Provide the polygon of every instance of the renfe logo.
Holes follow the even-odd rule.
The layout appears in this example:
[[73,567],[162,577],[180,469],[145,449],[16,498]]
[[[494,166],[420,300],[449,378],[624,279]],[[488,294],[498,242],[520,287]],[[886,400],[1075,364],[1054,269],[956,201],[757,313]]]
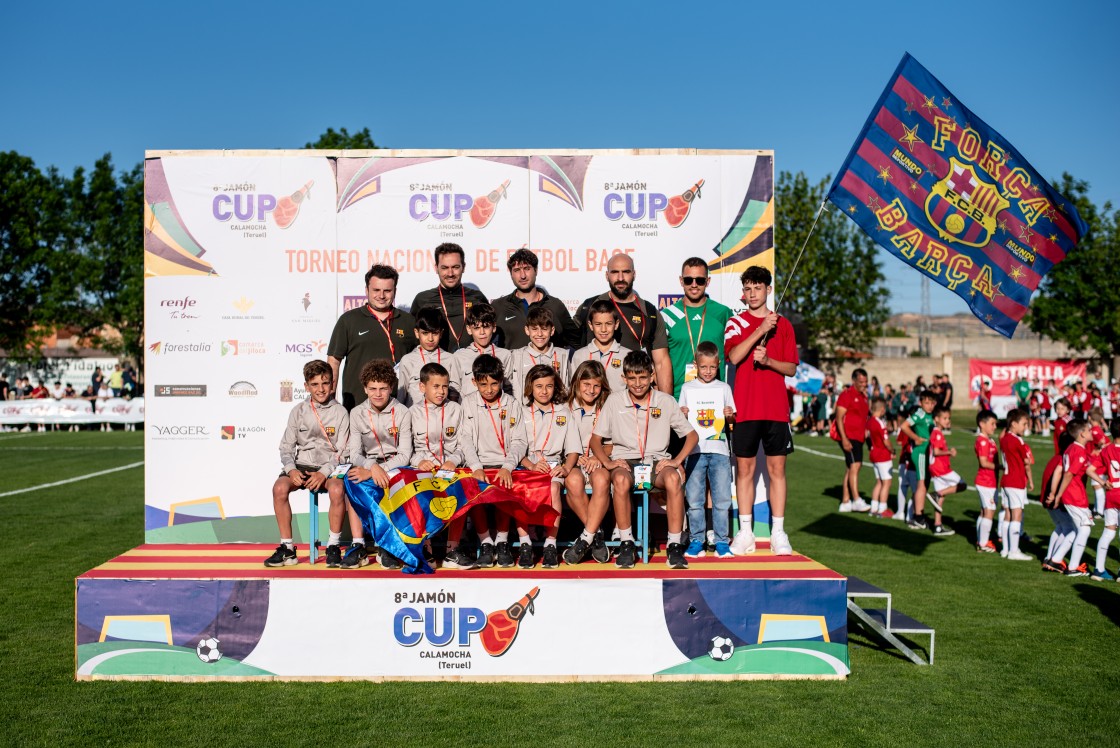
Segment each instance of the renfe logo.
[[[470,647],[473,637],[478,637],[485,651],[492,657],[502,656],[512,647],[526,614],[535,614],[535,600],[541,591],[536,587],[507,608],[487,614],[477,607],[401,607],[393,617],[393,635],[400,646],[411,647],[424,643],[433,647],[447,647],[453,643],[459,647]],[[434,593],[413,593],[410,599],[404,594],[397,594],[398,602],[455,602],[455,593],[450,592]]]

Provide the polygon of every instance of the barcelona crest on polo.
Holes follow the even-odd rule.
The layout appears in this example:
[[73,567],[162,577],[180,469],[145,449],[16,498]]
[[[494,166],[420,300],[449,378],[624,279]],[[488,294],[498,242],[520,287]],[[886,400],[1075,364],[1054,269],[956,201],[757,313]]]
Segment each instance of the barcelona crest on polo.
[[448,426],[445,430],[446,437],[450,438],[455,436],[456,431],[456,427],[452,426]]
[[660,418],[662,412],[659,407],[654,407],[650,409],[650,416],[655,419]]
[[555,418],[555,422],[557,426],[564,426],[566,423],[566,416],[562,415],[557,415]]
[[933,185],[925,202],[925,214],[943,240],[973,247],[982,247],[987,245],[996,231],[999,213],[1009,208],[1010,203],[1002,197],[997,186],[982,179],[972,164],[965,164],[954,157],[949,158],[949,173]]

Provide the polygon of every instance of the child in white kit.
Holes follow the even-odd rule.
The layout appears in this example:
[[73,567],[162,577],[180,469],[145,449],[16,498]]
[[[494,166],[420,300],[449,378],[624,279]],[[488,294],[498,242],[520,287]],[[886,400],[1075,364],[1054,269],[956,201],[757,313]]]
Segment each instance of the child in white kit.
[[686,464],[687,479],[685,489],[690,540],[684,555],[688,558],[704,557],[706,493],[711,492],[712,518],[716,556],[723,558],[733,557],[729,545],[729,513],[731,506],[731,464],[725,426],[735,420],[734,396],[727,383],[717,379],[719,368],[719,352],[714,343],[705,340],[697,346],[695,360],[697,377],[682,384],[679,406],[700,438]]

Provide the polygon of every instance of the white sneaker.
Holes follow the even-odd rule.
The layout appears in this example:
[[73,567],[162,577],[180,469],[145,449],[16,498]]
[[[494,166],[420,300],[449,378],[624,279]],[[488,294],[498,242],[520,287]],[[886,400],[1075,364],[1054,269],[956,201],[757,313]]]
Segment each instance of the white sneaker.
[[705,535],[705,539],[707,546],[714,548],[716,544],[714,530],[707,530]]
[[784,556],[792,555],[792,548],[789,541],[788,535],[782,531],[776,531],[772,533],[770,540],[770,547],[773,555]]
[[852,511],[859,512],[866,512],[870,510],[870,505],[861,498],[857,498],[851,501]]
[[1048,437],[1052,434],[1051,433],[1049,429],[1044,429],[1042,432],[1042,436],[1044,437]]
[[840,504],[838,511],[842,513],[849,513],[853,511],[852,507],[852,503],[850,502],[845,502]]
[[1036,560],[1033,556],[1019,551],[1013,551],[1015,552],[1010,552],[1005,556],[1008,560],[1017,561],[1032,561]]
[[730,544],[730,548],[733,554],[739,556],[750,554],[756,552],[756,540],[752,531],[748,529],[741,529],[735,536]]

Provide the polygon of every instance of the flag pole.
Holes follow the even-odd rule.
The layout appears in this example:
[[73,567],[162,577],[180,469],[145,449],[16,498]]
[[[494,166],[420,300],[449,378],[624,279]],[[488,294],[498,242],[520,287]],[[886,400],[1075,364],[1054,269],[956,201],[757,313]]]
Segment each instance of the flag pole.
[[788,290],[789,285],[803,255],[809,239],[812,235],[818,222],[820,217],[825,210],[827,205],[827,199],[822,202],[817,212],[809,232],[804,241],[795,260],[794,264],[784,286],[781,294],[775,304],[775,312],[781,304]]

